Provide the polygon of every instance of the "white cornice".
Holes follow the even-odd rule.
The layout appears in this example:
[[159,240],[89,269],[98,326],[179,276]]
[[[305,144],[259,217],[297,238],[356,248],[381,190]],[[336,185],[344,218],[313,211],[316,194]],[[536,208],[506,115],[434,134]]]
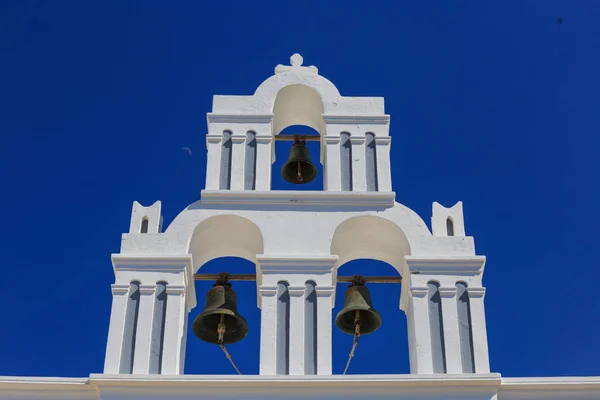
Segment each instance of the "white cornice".
[[405,260],[410,273],[429,274],[427,273],[446,274],[479,274],[483,273],[486,257],[484,256],[459,256],[437,257],[405,256]]
[[323,119],[326,124],[339,124],[343,125],[350,124],[357,124],[380,125],[384,125],[389,123],[390,117],[389,115],[322,115]]
[[114,266],[115,264],[122,265],[138,265],[149,266],[153,265],[162,266],[183,266],[192,264],[192,259],[191,255],[155,255],[141,254],[137,255],[125,254],[112,254],[111,259]]
[[323,256],[317,257],[298,255],[286,255],[282,256],[276,255],[266,255],[257,255],[257,263],[262,273],[278,273],[283,272],[288,273],[296,271],[302,273],[327,273],[332,271],[334,266],[338,260],[338,256]]
[[202,190],[200,203],[205,204],[226,205],[289,206],[301,208],[308,206],[331,207],[337,208],[348,207],[381,207],[386,208],[393,207],[395,199],[395,192],[344,192],[322,191],[244,191],[222,190]]
[[151,393],[158,399],[189,398],[190,394],[208,396],[216,393],[225,398],[239,398],[240,389],[249,396],[259,396],[263,398],[279,398],[289,390],[293,390],[296,395],[305,394],[326,398],[360,394],[387,395],[405,399],[461,398],[462,394],[489,393],[491,398],[497,393],[499,398],[508,399],[519,398],[556,399],[589,399],[600,398],[600,377],[501,378],[499,374],[363,375],[298,376],[222,375],[115,375],[93,374],[88,378],[5,377],[0,377],[0,399],[26,398],[31,400],[44,399],[99,399],[104,393],[112,397],[145,398]]
[[151,272],[164,271],[168,272],[185,271],[185,283],[189,292],[186,301],[189,311],[196,306],[195,281],[193,267],[192,256],[188,254],[178,255],[159,255],[137,254],[112,254],[111,259],[115,273],[118,271],[130,271]]
[[270,123],[273,118],[273,114],[231,114],[211,113],[207,113],[207,119],[208,123]]

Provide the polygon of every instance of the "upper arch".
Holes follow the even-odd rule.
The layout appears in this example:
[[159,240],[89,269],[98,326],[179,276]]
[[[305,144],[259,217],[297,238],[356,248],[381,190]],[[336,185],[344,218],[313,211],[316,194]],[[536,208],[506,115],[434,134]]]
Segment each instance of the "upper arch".
[[255,223],[241,216],[224,214],[209,217],[198,224],[193,231],[189,242],[188,253],[192,255],[194,271],[198,271],[205,263],[213,259],[227,256],[240,257],[256,263],[256,254],[263,254],[263,237],[261,231]]
[[350,261],[360,259],[374,259],[388,263],[396,269],[401,276],[403,271],[404,257],[411,254],[410,244],[404,232],[396,224],[385,218],[370,215],[350,217],[337,226],[334,232],[331,244],[331,254],[339,256],[338,267]]

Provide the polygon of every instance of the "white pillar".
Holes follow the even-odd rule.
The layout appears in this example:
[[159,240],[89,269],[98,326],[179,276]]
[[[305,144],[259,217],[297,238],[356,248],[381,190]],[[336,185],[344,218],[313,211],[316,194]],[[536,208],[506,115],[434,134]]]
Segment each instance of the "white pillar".
[[258,135],[255,137],[257,146],[256,153],[256,167],[255,186],[255,190],[271,190],[271,184],[272,157],[273,135]]
[[155,291],[156,291],[156,285],[140,285],[139,291],[140,293],[140,300],[136,331],[136,336],[134,357],[133,370],[133,374],[149,374],[149,369],[152,327]]
[[304,353],[305,335],[304,323],[305,321],[304,315],[305,307],[305,286],[291,287],[287,288],[290,298],[290,307],[289,343],[289,375],[305,375],[304,361],[305,351]]
[[457,292],[457,287],[440,287],[439,292],[441,297],[443,326],[446,367],[446,372],[450,374],[458,374],[462,373],[461,344],[459,334],[457,300],[456,296]]
[[366,140],[366,136],[351,136],[350,140],[352,147],[351,158],[352,156],[352,191],[361,192],[366,191],[366,151],[365,144]]
[[207,164],[206,183],[205,190],[219,190],[219,184],[220,176],[221,158],[222,134],[209,134],[206,136],[207,154]]
[[467,289],[469,297],[471,316],[473,347],[475,370],[476,373],[490,373],[488,346],[487,334],[485,316],[484,304],[485,288],[468,287]]
[[187,318],[187,312],[185,304],[186,299],[185,294],[186,288],[183,286],[167,285],[166,289],[167,295],[167,299],[163,345],[161,374],[170,375],[176,375],[184,373],[181,368],[185,354],[185,349],[182,343],[187,332],[184,331],[184,319]]
[[410,287],[410,297],[407,313],[409,335],[409,350],[411,358],[411,374],[429,374],[433,373],[433,359],[431,341],[431,332],[429,320],[428,301],[427,295],[428,291],[428,287]]
[[317,300],[317,375],[332,375],[332,321],[333,295],[335,292],[335,286],[316,286]]
[[375,136],[376,151],[377,171],[378,191],[383,192],[391,192],[392,190],[391,182],[390,155],[391,138],[389,136],[379,137]]
[[259,286],[259,294],[261,297],[261,331],[260,354],[260,362],[259,375],[277,375],[276,369],[277,341],[277,286]]
[[113,296],[108,337],[107,343],[106,354],[104,369],[104,374],[118,374],[120,367],[121,353],[123,345],[123,340],[126,308],[130,285],[118,284],[113,284],[111,287]]
[[324,190],[329,191],[341,191],[341,153],[340,148],[341,136],[328,136],[330,135],[324,137],[325,145],[324,184]]
[[231,135],[232,147],[231,183],[230,190],[244,190],[245,170],[246,141],[247,137],[248,136],[244,135]]

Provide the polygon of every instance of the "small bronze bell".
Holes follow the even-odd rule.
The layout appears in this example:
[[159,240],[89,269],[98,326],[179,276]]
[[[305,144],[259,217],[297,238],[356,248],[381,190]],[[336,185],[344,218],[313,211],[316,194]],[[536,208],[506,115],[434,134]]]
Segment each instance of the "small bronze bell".
[[364,287],[365,282],[364,278],[360,276],[354,276],[351,285],[348,287],[345,298],[344,307],[338,314],[336,318],[336,326],[343,332],[354,335],[356,332],[356,324],[360,324],[360,335],[371,333],[377,330],[380,326],[382,321],[378,312],[373,308],[369,291],[365,285]]
[[317,168],[311,163],[308,149],[307,149],[304,138],[303,140],[297,134],[295,140],[290,152],[289,158],[282,168],[281,173],[284,179],[288,182],[295,184],[305,184],[314,180],[317,174]]
[[236,294],[227,281],[227,274],[221,273],[217,282],[208,292],[206,298],[206,305],[204,311],[196,317],[193,323],[192,328],[195,335],[205,342],[216,344],[231,344],[240,341],[247,335],[248,329],[247,322],[237,311],[237,298]]

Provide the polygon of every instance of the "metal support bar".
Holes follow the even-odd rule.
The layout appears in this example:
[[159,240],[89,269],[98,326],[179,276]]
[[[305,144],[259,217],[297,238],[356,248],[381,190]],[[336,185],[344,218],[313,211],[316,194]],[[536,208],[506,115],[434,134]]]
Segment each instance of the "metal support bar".
[[[401,283],[403,277],[397,276],[364,276],[365,281],[368,283]],[[228,274],[228,281],[256,281],[256,274]],[[211,281],[215,281],[219,278],[219,274],[195,274],[195,280]],[[337,283],[348,283],[352,282],[352,276],[337,276]]]
[[309,141],[320,141],[321,137],[319,136],[315,136],[295,135],[275,135],[274,137],[275,141],[294,141],[296,136],[300,136],[302,140]]

